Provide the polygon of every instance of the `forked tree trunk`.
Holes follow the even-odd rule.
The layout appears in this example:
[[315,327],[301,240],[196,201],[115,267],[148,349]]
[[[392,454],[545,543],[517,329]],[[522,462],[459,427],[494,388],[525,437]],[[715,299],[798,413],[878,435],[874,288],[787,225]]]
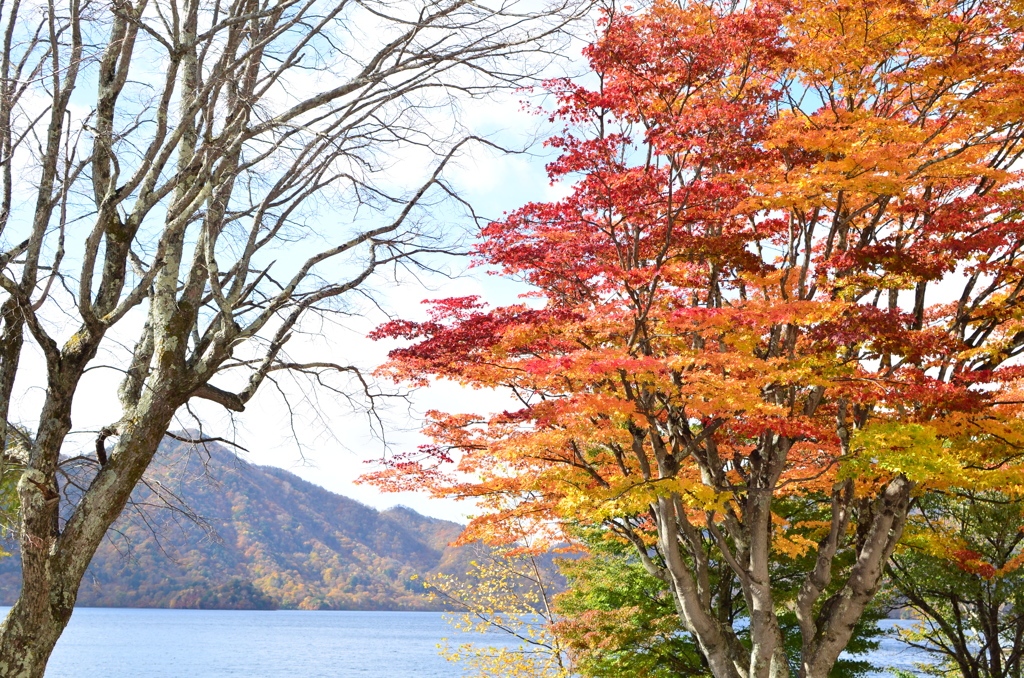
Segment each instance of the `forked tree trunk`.
[[[761,536],[748,533],[743,548],[734,553],[720,553],[718,557],[725,557],[744,591],[747,607],[752,610],[749,628],[752,649],[741,643],[733,627],[720,622],[698,562],[707,556],[679,545],[691,543],[686,534],[694,532],[677,497],[663,497],[651,509],[657,518],[658,546],[663,564],[641,557],[649,572],[668,584],[681,620],[702,651],[715,678],[789,678],[791,674],[768,571],[766,550],[770,531],[767,521],[760,521]],[[805,574],[807,579],[796,602],[802,637],[799,678],[828,678],[854,632],[855,627],[881,585],[884,568],[900,538],[907,514],[912,483],[900,475],[888,483],[874,500],[862,503],[859,544],[845,546],[856,550],[856,560],[836,592],[823,601],[822,596],[832,580],[832,558],[847,536],[848,518],[853,495],[843,487],[838,489],[833,528],[819,546],[819,558],[814,571]],[[748,508],[743,517],[747,531],[757,530],[756,511]]]

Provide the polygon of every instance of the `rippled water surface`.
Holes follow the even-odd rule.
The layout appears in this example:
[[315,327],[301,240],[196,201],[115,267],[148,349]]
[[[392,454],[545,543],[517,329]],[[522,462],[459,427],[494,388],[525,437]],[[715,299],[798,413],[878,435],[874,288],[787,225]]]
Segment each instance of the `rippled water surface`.
[[[250,611],[79,608],[59,642],[46,672],[47,678],[213,678],[240,676],[251,678],[358,678],[362,677],[455,678],[463,675],[458,665],[447,662],[436,653],[442,637],[457,636],[438,613],[398,612]],[[870,660],[883,671],[877,675],[888,675],[893,667],[910,669],[916,657],[888,639]],[[504,644],[503,636],[458,636],[458,640]]]

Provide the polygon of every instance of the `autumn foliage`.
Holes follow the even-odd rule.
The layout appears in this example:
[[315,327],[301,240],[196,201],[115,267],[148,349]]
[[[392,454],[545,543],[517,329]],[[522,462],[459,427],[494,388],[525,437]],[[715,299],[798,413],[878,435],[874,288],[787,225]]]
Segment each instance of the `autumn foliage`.
[[563,641],[554,631],[555,615],[550,603],[560,577],[553,571],[550,559],[504,548],[500,549],[482,549],[477,560],[471,561],[467,572],[463,576],[435,574],[424,580],[425,587],[433,601],[444,604],[449,611],[447,621],[461,633],[498,635],[507,643],[461,643],[453,647],[446,638],[441,653],[446,659],[461,664],[461,674],[467,678],[573,678],[577,676]]
[[[523,407],[488,417],[434,411],[428,431],[436,443],[373,476],[381,485],[478,498],[485,513],[470,526],[470,535],[512,539],[525,518],[549,529],[561,520],[603,526],[635,546],[648,571],[668,586],[681,619],[716,677],[788,675],[827,676],[872,597],[905,524],[912,495],[954,486],[1012,491],[1021,486],[1020,354],[1024,349],[1021,162],[1024,137],[1024,4],[1006,1],[770,0],[749,3],[659,2],[641,12],[607,12],[597,41],[586,51],[598,87],[562,80],[549,83],[562,133],[547,142],[561,153],[548,167],[552,181],[571,182],[568,197],[552,203],[531,203],[482,230],[478,261],[533,287],[532,299],[493,310],[474,297],[434,301],[427,322],[396,321],[378,328],[376,336],[410,339],[412,345],[393,351],[384,372],[398,380],[423,383],[438,378],[515,392]],[[717,594],[708,584],[709,563],[726,563],[743,595],[749,642],[716,614]],[[783,645],[778,616],[795,611],[803,641],[797,658]],[[781,566],[801,572],[784,596],[772,577]]]

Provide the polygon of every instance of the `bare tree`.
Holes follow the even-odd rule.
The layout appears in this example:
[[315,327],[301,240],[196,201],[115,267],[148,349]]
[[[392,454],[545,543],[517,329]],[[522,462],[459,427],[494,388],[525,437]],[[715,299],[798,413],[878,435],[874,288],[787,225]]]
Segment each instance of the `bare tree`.
[[[0,676],[41,677],[49,655],[72,613],[80,581],[99,543],[140,481],[176,412],[201,398],[239,412],[275,370],[344,371],[329,355],[312,364],[291,363],[282,349],[306,316],[336,308],[340,298],[361,291],[382,267],[446,248],[445,240],[424,220],[423,206],[453,192],[443,181],[443,168],[473,137],[431,124],[431,116],[499,88],[519,85],[570,16],[572,7],[521,6],[514,0],[398,0],[0,0],[3,52],[0,63],[0,311],[0,434],[7,463],[17,468],[23,589],[0,631]],[[71,427],[71,405],[84,397],[81,380],[112,341],[130,345],[118,393],[121,416],[100,431],[95,443],[97,472],[79,499],[62,519],[58,469]],[[46,399],[26,434],[9,424],[17,377],[34,342],[45,360]],[[326,215],[356,210],[346,226]]]

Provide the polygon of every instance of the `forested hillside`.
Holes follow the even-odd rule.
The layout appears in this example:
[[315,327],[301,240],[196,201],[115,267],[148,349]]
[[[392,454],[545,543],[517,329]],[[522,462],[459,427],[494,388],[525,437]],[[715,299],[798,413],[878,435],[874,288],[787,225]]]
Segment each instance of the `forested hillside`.
[[[426,517],[402,506],[381,512],[345,497],[330,492],[281,469],[247,464],[223,447],[212,443],[199,448],[165,439],[146,486],[136,492],[136,501],[100,548],[81,586],[80,606],[347,609],[432,609],[414,576],[437,572],[464,572],[472,551],[447,546],[462,530],[458,524]],[[0,559],[0,603],[9,604],[15,600],[19,584],[19,558]]]

